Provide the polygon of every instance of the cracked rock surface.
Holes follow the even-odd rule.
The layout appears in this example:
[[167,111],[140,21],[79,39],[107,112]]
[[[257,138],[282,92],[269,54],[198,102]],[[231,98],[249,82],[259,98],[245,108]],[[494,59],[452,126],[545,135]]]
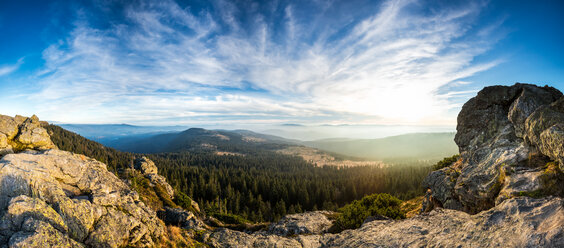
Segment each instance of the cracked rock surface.
[[[562,196],[563,190],[554,190],[555,184],[564,184],[561,171],[564,161],[564,98],[561,92],[551,87],[539,87],[534,85],[518,83],[512,86],[493,86],[484,88],[473,98],[466,102],[458,116],[457,132],[455,139],[460,151],[460,160],[452,165],[433,172],[425,179],[424,186],[430,190],[427,200],[432,198],[435,206],[465,211],[472,214],[489,209],[514,196],[525,195],[543,196],[554,194]],[[545,175],[547,163],[551,161],[560,161],[560,169],[551,175]],[[549,181],[537,179],[550,177]]]
[[121,247],[129,245],[139,247],[153,247],[157,239],[162,236],[164,228],[162,223],[156,216],[155,212],[140,202],[137,193],[129,189],[126,184],[106,169],[106,165],[90,158],[64,151],[52,149],[41,151],[26,151],[21,153],[5,155],[0,161],[0,247]]
[[40,150],[56,148],[47,132],[41,125],[37,116],[33,116],[29,118],[18,115],[14,117],[4,116],[6,115],[0,115],[0,157],[6,154],[12,153],[29,149],[35,149]]

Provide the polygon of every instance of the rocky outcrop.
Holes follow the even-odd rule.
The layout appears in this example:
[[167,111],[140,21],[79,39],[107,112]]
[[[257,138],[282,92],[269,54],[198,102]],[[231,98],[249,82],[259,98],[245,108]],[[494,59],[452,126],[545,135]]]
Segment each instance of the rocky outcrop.
[[26,149],[36,149],[40,150],[56,148],[46,130],[42,128],[38,118],[34,114],[30,119],[19,115],[13,118],[5,115],[0,115],[0,156],[11,153],[22,151]]
[[[562,127],[564,123],[564,99],[561,92],[551,87],[539,87],[527,84],[516,84],[512,86],[498,86],[486,87],[464,105],[458,116],[458,124],[455,139],[460,151],[460,160],[448,167],[433,172],[424,180],[424,186],[430,190],[426,205],[431,205],[474,213],[486,210],[513,196],[542,191],[545,186],[537,180],[549,158],[557,161],[562,160],[564,153],[563,145],[564,135]],[[432,199],[433,203],[428,202]]]
[[508,199],[501,204],[489,210],[476,215],[471,215],[461,211],[445,209],[440,209],[405,220],[377,220],[365,223],[358,229],[344,231],[338,234],[308,235],[302,235],[290,237],[284,237],[262,232],[250,234],[226,229],[222,229],[210,235],[206,243],[214,247],[499,247],[562,247],[564,243],[564,200],[560,198],[535,199],[526,197]]
[[127,245],[141,247],[153,247],[163,234],[163,225],[154,212],[140,201],[137,193],[129,189],[126,184],[106,169],[106,165],[84,156],[53,149],[41,151],[26,151],[21,153],[5,155],[0,162],[0,244],[5,244],[9,247],[119,247]]
[[143,156],[144,157],[137,158],[134,163],[134,168],[140,172],[144,177],[148,178],[153,185],[159,185],[165,189],[167,194],[171,199],[174,198],[174,191],[172,187],[167,183],[165,178],[158,174],[158,169],[153,161]]
[[203,230],[208,228],[200,219],[191,212],[180,208],[176,208],[164,207],[163,210],[158,211],[158,215],[165,223],[181,227],[185,229]]
[[299,214],[295,214],[287,215],[278,222],[273,224],[269,227],[269,232],[273,234],[284,236],[292,235],[305,234],[319,234],[326,233],[334,223],[327,217],[335,213],[327,211],[314,211]]

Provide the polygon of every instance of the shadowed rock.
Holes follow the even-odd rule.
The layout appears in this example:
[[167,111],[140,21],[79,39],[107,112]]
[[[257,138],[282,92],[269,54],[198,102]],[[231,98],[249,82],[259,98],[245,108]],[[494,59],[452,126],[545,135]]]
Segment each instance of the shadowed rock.
[[187,229],[203,230],[207,228],[207,226],[191,212],[184,210],[180,208],[174,208],[166,207],[158,212],[159,217],[167,224],[178,226]]
[[551,87],[539,87],[527,84],[516,84],[512,86],[498,86],[486,87],[464,105],[458,116],[457,133],[454,140],[459,147],[461,158],[457,163],[432,173],[425,179],[424,186],[430,189],[432,197],[440,207],[461,210],[471,213],[476,213],[490,208],[510,197],[499,197],[501,190],[505,193],[519,191],[510,187],[525,184],[532,185],[527,190],[539,190],[544,186],[534,182],[535,175],[539,170],[526,170],[520,167],[526,166],[541,167],[546,164],[532,164],[528,162],[532,156],[547,156],[555,160],[563,158],[564,152],[562,148],[563,140],[561,124],[564,124],[564,114],[562,93]]

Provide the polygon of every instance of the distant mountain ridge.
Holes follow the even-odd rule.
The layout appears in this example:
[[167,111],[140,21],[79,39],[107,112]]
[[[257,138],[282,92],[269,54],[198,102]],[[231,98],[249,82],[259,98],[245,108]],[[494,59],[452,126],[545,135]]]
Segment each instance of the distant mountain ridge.
[[369,159],[383,159],[408,158],[431,159],[438,159],[458,153],[458,148],[454,141],[455,132],[449,132],[447,133],[416,133],[393,136],[377,139],[328,139],[313,141],[303,142],[304,145],[319,149],[351,156]]
[[297,146],[302,145],[342,155],[370,160],[402,159],[406,158],[421,160],[436,160],[458,153],[458,149],[454,141],[455,132],[441,133],[416,133],[393,136],[376,139],[333,138],[313,141],[304,141],[284,138],[279,136],[259,133],[248,130],[211,130],[200,128],[193,128],[178,130],[180,126],[147,127],[122,124],[99,125],[63,124],[60,126],[97,141],[105,145],[119,150],[138,153],[152,153],[190,151],[214,151],[242,153],[247,153],[257,149],[262,150],[272,150],[283,149],[289,146]]
[[295,141],[285,139],[280,137],[255,133],[251,131],[245,130],[225,131],[227,130],[209,130],[201,128],[191,128],[180,132],[168,133],[155,135],[146,137],[143,136],[139,137],[124,137],[116,140],[114,147],[120,150],[139,153],[181,152],[182,151],[216,151],[246,153],[253,152],[253,150],[272,150],[281,149],[290,144],[296,144]]

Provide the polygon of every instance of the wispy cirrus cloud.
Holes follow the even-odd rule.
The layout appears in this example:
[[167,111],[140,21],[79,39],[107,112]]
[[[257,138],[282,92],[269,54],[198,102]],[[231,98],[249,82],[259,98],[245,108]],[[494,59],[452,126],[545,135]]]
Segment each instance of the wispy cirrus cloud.
[[7,75],[19,69],[22,64],[23,64],[24,60],[24,58],[20,58],[15,64],[7,65],[0,65],[0,77],[3,76]]
[[474,30],[472,23],[476,21],[483,6],[471,3],[429,12],[417,1],[388,1],[368,7],[374,12],[358,16],[354,13],[339,15],[337,21],[333,17],[340,7],[321,2],[307,2],[316,9],[304,14],[302,2],[262,6],[256,3],[243,7],[228,1],[213,1],[212,8],[195,11],[192,7],[182,7],[174,1],[145,1],[137,5],[126,6],[121,19],[99,29],[85,17],[79,18],[69,36],[44,51],[45,68],[39,76],[39,91],[32,96],[37,101],[38,111],[49,119],[70,122],[115,122],[158,123],[165,120],[175,123],[208,122],[253,122],[274,123],[278,122],[393,123],[452,123],[454,116],[448,115],[447,111],[460,106],[450,99],[461,92],[441,92],[441,88],[497,65],[499,61],[476,64],[474,58],[486,52],[496,39],[483,39],[496,28]]

